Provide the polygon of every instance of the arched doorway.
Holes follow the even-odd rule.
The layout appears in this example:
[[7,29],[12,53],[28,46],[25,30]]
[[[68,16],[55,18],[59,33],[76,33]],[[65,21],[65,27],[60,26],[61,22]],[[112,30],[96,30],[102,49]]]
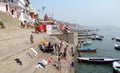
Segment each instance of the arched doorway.
[[6,3],[6,11],[8,11],[8,5]]
[[12,10],[11,12],[12,16],[14,14],[14,10]]

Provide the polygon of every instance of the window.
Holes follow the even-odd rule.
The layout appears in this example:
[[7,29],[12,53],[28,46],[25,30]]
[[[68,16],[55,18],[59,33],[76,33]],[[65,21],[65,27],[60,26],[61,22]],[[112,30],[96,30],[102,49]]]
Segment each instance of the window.
[[13,3],[13,0],[10,1]]
[[7,1],[10,2],[10,0]]

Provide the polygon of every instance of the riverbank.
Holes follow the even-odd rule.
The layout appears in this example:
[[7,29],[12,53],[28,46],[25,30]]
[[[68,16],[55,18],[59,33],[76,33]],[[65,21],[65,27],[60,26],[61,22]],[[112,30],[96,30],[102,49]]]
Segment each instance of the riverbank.
[[[93,26],[95,27],[91,26],[87,27],[90,29],[98,29],[97,34],[99,35],[103,35],[104,37],[102,41],[96,40],[92,40],[92,44],[90,46],[86,46],[92,48],[97,48],[97,52],[95,53],[87,53],[81,52],[81,56],[84,57],[96,57],[111,58],[118,58],[120,57],[120,53],[119,55],[120,51],[115,49],[114,48],[114,44],[117,43],[115,44],[120,44],[120,42],[114,41],[116,40],[112,40],[110,39],[114,36],[118,36],[120,35],[119,31],[120,27],[118,26],[119,27],[114,26],[110,27],[112,26],[106,27],[106,25],[102,25],[104,26]],[[108,64],[100,64],[86,63],[82,62],[82,64],[81,64],[76,61],[75,65],[76,71],[75,73],[113,73],[112,63]]]
[[[71,65],[70,67],[72,56],[71,58],[70,47],[74,45],[70,44],[69,44],[64,41],[65,44],[64,45],[62,49],[63,52],[63,48],[67,45],[69,45],[68,50],[67,61],[63,59],[62,60],[62,66],[61,70],[56,69],[56,67],[55,67],[51,64],[46,66],[46,67],[42,69],[40,68],[36,68],[37,63],[43,60],[47,60],[51,57],[53,57],[56,55],[52,55],[48,53],[44,53],[40,51],[38,47],[40,43],[41,40],[45,40],[49,42],[59,42],[62,41],[57,38],[58,37],[52,36],[50,36],[45,33],[37,33],[39,34],[31,33],[35,30],[33,29],[28,29],[24,28],[26,29],[16,28],[15,27],[13,28],[0,29],[0,34],[1,32],[0,39],[0,45],[1,43],[0,50],[0,62],[1,66],[0,67],[0,71],[3,73],[74,73],[71,70]],[[34,38],[34,44],[31,44],[30,39],[29,39],[31,34],[33,34]],[[38,54],[35,56],[34,57],[34,52],[31,51],[30,48],[34,48]],[[15,60],[17,57],[22,63],[22,65],[19,65]]]

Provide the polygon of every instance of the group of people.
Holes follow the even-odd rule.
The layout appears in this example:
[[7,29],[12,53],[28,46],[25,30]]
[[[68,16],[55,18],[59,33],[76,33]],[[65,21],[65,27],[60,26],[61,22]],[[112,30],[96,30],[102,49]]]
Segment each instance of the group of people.
[[41,51],[45,53],[45,52],[48,53],[52,53],[54,51],[53,46],[50,41],[47,46],[44,44],[40,44],[39,47]]
[[[69,54],[68,50],[70,50],[70,51],[72,58],[71,62],[71,66],[74,67],[74,56],[75,52],[74,51],[74,47],[73,46],[69,49],[69,45],[66,45],[64,48],[63,45],[64,45],[62,40],[59,45],[60,46],[60,50],[58,54],[58,69],[61,69],[61,59],[63,59],[67,61],[68,61],[67,58],[68,52]],[[62,50],[63,48],[63,52],[61,52]]]
[[34,24],[33,26],[32,22],[22,21],[21,22],[21,28],[25,28],[26,25],[27,28],[31,27],[29,28],[34,28]]
[[[48,46],[45,46],[45,44],[40,44],[39,47],[42,52],[45,52],[55,54],[57,57],[57,68],[60,69],[61,69],[61,59],[63,59],[67,61],[67,57],[66,59],[68,52],[67,53],[68,49],[69,46],[67,44],[64,48],[63,46],[64,44],[63,39],[61,42],[57,44],[58,43],[53,44],[52,45],[50,41],[48,44]],[[71,47],[71,55],[73,58],[74,54],[74,47]],[[72,66],[74,64],[72,61]],[[63,49],[63,50],[62,51],[62,49]]]

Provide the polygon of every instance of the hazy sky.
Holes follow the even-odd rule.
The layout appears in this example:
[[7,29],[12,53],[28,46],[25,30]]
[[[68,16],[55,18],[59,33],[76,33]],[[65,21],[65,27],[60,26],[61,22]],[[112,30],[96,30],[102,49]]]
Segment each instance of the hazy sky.
[[30,0],[31,3],[34,9],[37,11],[40,9],[40,12],[39,13],[42,19],[43,14],[42,7],[43,6],[45,6],[46,7],[44,13],[47,13],[48,15],[53,13],[53,18],[60,20],[69,22],[76,23],[84,25],[120,25],[120,0]]

